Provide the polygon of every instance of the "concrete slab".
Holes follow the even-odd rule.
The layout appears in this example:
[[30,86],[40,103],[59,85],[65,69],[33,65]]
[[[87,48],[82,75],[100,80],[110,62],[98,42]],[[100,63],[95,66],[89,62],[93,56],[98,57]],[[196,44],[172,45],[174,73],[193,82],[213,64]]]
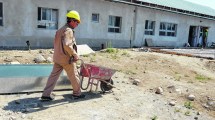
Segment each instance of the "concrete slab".
[[148,47],[150,47],[154,46],[153,43],[152,39],[146,39],[146,43]]
[[[0,94],[11,93],[30,92],[39,91],[43,91],[43,90],[45,86],[49,75],[52,69],[53,65],[37,65],[39,64],[31,65],[23,65],[19,64],[21,65],[0,65]],[[67,89],[71,89],[71,86],[69,81],[66,75],[63,71],[56,85],[55,90]]]
[[215,59],[215,49],[161,49],[162,51],[177,52],[175,53],[187,54],[194,55],[192,56],[206,58]]
[[93,53],[94,53],[96,52],[92,50],[87,44],[82,44],[84,45],[77,45],[78,51],[78,55],[85,55]]

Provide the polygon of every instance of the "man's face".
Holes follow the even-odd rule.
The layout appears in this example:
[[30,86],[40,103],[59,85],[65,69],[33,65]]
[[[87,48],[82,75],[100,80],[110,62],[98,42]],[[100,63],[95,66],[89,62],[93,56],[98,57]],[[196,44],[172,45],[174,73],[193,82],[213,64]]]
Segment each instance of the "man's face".
[[73,29],[77,27],[79,23],[77,20],[72,20],[70,23],[70,25]]

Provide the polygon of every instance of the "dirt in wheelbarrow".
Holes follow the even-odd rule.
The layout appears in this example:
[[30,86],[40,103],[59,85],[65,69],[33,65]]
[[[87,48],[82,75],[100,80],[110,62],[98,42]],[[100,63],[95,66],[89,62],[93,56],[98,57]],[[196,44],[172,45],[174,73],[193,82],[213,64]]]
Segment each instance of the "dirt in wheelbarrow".
[[[154,52],[150,49],[116,49],[110,48],[104,50],[98,51],[94,54],[81,56],[82,59],[87,63],[109,68],[117,71],[112,77],[115,88],[112,88],[111,91],[104,93],[99,89],[96,93],[93,86],[92,92],[85,90],[81,91],[86,95],[86,98],[77,100],[72,99],[71,95],[72,91],[58,91],[52,92],[56,95],[54,101],[50,102],[40,102],[39,99],[42,93],[0,95],[0,119],[3,120],[215,120],[215,61],[202,58],[198,58],[171,54],[166,54]],[[0,51],[0,62],[1,64],[18,62],[22,64],[53,64],[46,61],[35,63],[36,56],[40,55],[47,59],[52,57],[53,53],[53,49],[38,49],[40,50],[23,51],[19,50],[5,51]]]

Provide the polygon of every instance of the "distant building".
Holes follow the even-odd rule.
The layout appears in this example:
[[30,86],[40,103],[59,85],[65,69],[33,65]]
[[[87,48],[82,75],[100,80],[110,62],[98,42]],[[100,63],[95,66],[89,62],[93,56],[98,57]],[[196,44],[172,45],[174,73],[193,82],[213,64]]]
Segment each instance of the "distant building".
[[[53,40],[56,30],[65,24],[67,11],[72,10],[78,10],[81,16],[81,23],[77,29],[75,34],[77,39],[78,44],[87,44],[91,47],[95,47],[99,48],[104,47],[126,47],[157,46],[178,47],[182,47],[188,44],[192,47],[203,46],[209,46],[213,42],[215,42],[215,10],[210,8],[192,3],[182,0],[157,0],[0,0],[0,48],[19,48],[26,47],[26,41],[29,41],[32,48],[51,48],[53,45]],[[204,35],[208,29],[208,35],[204,42]]]

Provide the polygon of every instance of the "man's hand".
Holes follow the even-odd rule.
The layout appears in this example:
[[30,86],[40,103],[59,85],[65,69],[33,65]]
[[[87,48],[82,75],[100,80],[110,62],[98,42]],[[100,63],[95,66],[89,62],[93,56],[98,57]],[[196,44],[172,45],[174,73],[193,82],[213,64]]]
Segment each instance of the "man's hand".
[[78,55],[74,55],[73,58],[74,62],[76,62],[79,58],[79,56]]

